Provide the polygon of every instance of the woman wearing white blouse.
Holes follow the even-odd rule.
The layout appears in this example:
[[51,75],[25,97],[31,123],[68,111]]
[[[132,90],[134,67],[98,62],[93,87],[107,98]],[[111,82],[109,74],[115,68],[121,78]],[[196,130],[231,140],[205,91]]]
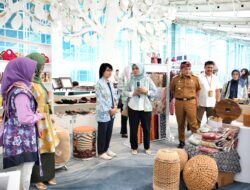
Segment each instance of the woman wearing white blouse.
[[144,140],[143,138],[145,153],[147,154],[151,154],[150,147],[150,130],[151,118],[152,106],[150,101],[150,97],[155,93],[156,87],[151,78],[145,76],[144,70],[144,66],[140,64],[132,64],[132,71],[133,75],[131,79],[128,83],[125,90],[124,95],[129,97],[128,108],[128,112],[130,128],[130,139],[132,154],[135,155],[138,153],[138,146],[137,137],[138,127],[140,122],[143,129],[143,134]]

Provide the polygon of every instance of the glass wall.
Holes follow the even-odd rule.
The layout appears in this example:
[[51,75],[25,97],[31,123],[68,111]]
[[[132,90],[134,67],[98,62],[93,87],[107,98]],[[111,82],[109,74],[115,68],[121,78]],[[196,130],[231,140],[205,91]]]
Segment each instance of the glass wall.
[[172,56],[177,57],[177,59],[181,56],[186,55],[187,59],[192,62],[192,71],[197,74],[203,71],[204,62],[208,60],[212,60],[216,62],[219,70],[218,75],[221,81],[225,81],[230,79],[230,74],[233,69],[240,69],[245,68],[250,69],[250,43],[243,42],[238,40],[229,39],[224,36],[210,33],[206,33],[202,31],[185,26],[175,25],[172,29],[171,33],[173,36],[172,41],[172,50],[173,48]]

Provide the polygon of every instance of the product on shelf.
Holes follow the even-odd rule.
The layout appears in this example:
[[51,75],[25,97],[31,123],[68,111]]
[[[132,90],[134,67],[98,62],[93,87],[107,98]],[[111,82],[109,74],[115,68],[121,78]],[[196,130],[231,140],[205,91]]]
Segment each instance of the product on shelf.
[[3,60],[11,60],[17,58],[17,55],[12,51],[14,50],[8,49],[6,50],[1,52],[1,56]]
[[90,98],[90,103],[96,103],[96,98]]
[[66,114],[71,115],[75,115],[79,114],[82,115],[86,115],[90,113],[89,111],[76,111],[72,110],[74,111],[70,110],[65,111]]
[[45,57],[45,63],[49,63],[50,61],[48,56],[47,56],[43,53],[40,54]]
[[86,97],[82,97],[79,101],[79,103],[87,103],[89,101]]
[[63,99],[61,100],[55,101],[56,104],[76,104],[77,102],[77,100],[73,100]]

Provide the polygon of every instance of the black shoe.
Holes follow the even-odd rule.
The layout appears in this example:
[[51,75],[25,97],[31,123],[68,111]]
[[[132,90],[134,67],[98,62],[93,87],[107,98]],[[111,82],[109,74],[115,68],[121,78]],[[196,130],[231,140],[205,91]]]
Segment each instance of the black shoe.
[[178,148],[179,148],[183,149],[185,145],[185,142],[180,142],[178,146]]
[[128,138],[128,135],[126,134],[121,134],[121,137],[124,138]]

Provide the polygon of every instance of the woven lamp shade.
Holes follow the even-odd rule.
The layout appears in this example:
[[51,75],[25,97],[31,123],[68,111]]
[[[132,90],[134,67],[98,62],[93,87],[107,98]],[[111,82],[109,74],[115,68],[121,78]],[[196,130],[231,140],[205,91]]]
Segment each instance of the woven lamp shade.
[[180,161],[180,170],[182,171],[184,168],[188,160],[188,156],[187,152],[183,149],[179,149],[177,148],[172,150],[175,151],[178,153]]
[[179,188],[180,174],[180,162],[179,157],[177,152],[170,149],[160,149],[157,153],[154,162],[153,186],[153,190],[178,190]]
[[211,190],[215,186],[218,176],[218,168],[216,163],[214,159],[208,156],[202,155],[198,155],[189,160],[186,165],[184,169],[183,175],[184,179],[186,185],[189,190]]

